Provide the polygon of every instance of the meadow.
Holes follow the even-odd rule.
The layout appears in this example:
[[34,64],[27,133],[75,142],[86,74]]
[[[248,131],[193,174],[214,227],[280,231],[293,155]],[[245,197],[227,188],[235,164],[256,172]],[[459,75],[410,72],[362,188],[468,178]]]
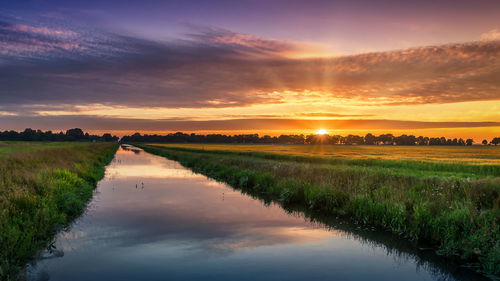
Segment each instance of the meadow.
[[500,148],[493,146],[396,146],[353,145],[259,145],[251,144],[247,145],[243,144],[156,144],[161,146],[185,148],[239,152],[256,152],[304,156],[312,156],[334,158],[365,159],[398,160],[406,160],[442,162],[467,164],[488,165],[500,165]]
[[175,160],[196,171],[241,189],[264,194],[284,205],[300,205],[312,210],[335,217],[340,217],[384,231],[389,231],[412,241],[417,245],[425,245],[433,248],[440,254],[456,258],[490,276],[500,276],[500,148],[475,146],[471,147],[334,146],[290,145],[140,144],[146,151]]
[[0,157],[5,156],[9,153],[15,151],[25,151],[34,150],[42,148],[47,149],[45,148],[49,148],[74,146],[80,145],[78,143],[50,142],[34,142],[12,141],[0,141]]
[[15,280],[19,271],[26,262],[34,258],[38,251],[49,245],[57,231],[68,225],[82,213],[95,188],[97,181],[103,177],[105,165],[110,162],[117,148],[117,144],[107,143],[61,142],[0,142],[0,280]]

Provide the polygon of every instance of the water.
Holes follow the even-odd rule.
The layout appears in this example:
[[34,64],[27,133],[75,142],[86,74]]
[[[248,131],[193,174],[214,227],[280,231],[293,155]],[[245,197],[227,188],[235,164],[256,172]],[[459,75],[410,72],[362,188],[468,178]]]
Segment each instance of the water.
[[327,228],[323,223],[312,223],[299,212],[288,212],[275,204],[265,204],[226,185],[194,173],[177,163],[134,148],[119,148],[113,161],[107,168],[105,178],[100,182],[86,213],[75,222],[68,231],[62,232],[56,237],[53,252],[45,251],[39,259],[28,267],[28,280],[225,280],[453,280],[483,280],[468,270],[445,262],[428,251],[418,251],[402,241],[391,236],[332,221]]

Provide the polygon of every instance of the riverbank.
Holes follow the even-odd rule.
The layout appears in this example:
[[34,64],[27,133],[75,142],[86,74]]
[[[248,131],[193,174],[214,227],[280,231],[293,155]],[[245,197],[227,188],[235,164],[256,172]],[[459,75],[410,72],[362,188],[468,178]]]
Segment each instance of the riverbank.
[[3,143],[0,155],[0,275],[2,280],[14,280],[19,270],[25,263],[33,258],[39,250],[47,246],[57,231],[68,225],[81,214],[90,198],[98,180],[104,176],[104,168],[112,159],[118,145],[109,143],[13,143]]
[[300,204],[310,209],[330,215],[346,217],[353,221],[390,231],[417,243],[424,242],[433,246],[440,254],[461,258],[464,262],[477,265],[479,270],[492,276],[500,274],[500,210],[500,181],[497,173],[498,169],[497,165],[481,166],[464,164],[442,163],[416,161],[343,159],[331,160],[308,156],[296,156],[268,153],[232,151],[217,151],[192,148],[178,148],[170,146],[138,145],[148,152],[167,157],[208,176],[228,183],[235,187],[265,193],[284,204]]

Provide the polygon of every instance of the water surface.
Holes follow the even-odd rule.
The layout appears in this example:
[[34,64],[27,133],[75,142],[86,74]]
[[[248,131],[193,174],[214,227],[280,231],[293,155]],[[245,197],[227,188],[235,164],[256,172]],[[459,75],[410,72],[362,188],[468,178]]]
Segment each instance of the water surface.
[[300,213],[286,211],[276,204],[266,204],[230,187],[184,168],[179,163],[130,147],[119,148],[113,161],[107,168],[105,177],[99,184],[87,211],[70,228],[56,237],[54,251],[46,252],[29,268],[28,279],[35,280],[254,280],[464,280],[483,280],[479,276],[468,270],[451,265],[431,253],[417,251],[391,235],[365,231],[356,226],[328,227],[321,223],[312,223]]

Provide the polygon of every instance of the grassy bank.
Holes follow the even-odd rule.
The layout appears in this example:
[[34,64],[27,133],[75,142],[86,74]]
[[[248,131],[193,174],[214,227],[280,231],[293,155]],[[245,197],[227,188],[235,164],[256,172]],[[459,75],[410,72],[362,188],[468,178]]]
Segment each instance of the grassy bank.
[[104,166],[110,162],[117,148],[117,144],[103,143],[36,143],[0,142],[0,275],[2,280],[15,280],[17,273],[22,266],[36,255],[37,251],[48,245],[54,235],[59,230],[81,214],[91,196],[97,182],[104,174]]
[[340,157],[333,158],[280,153],[245,151],[238,149],[211,150],[204,147],[181,147],[158,145],[139,145],[147,151],[167,157],[208,176],[228,183],[236,187],[264,193],[285,204],[300,204],[310,209],[326,214],[346,217],[355,222],[374,226],[382,230],[387,230],[413,241],[432,245],[439,253],[460,258],[469,263],[476,263],[480,270],[489,275],[500,275],[500,182],[498,165],[483,165],[443,161],[404,160],[382,159],[371,159]]

